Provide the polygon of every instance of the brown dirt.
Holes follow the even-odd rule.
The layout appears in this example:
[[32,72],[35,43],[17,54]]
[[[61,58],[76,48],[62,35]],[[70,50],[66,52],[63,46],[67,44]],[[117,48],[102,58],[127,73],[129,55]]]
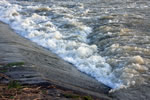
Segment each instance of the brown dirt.
[[50,85],[45,87],[41,86],[35,86],[31,85],[33,86],[25,85],[20,87],[22,88],[10,88],[9,90],[8,85],[4,84],[0,84],[0,100],[99,100],[101,99],[93,98],[90,96],[85,95],[76,93],[72,92],[74,91],[64,90],[59,88],[54,85]]

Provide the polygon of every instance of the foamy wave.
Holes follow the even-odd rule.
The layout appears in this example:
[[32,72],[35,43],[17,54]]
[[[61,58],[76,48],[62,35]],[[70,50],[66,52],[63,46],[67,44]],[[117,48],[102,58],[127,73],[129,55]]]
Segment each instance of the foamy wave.
[[[44,8],[40,6],[30,5],[22,6],[17,4],[9,3],[9,2],[5,0],[1,0],[0,3],[0,20],[10,25],[17,33],[46,48],[51,50],[52,51],[57,54],[65,60],[75,65],[77,69],[89,75],[90,75],[99,81],[113,88],[118,88],[123,85],[122,84],[121,80],[116,78],[113,73],[112,70],[111,66],[107,63],[106,63],[105,59],[98,54],[97,46],[95,45],[90,45],[86,43],[88,43],[87,36],[92,32],[92,28],[79,21],[75,16],[71,16],[72,13],[76,13],[74,11],[66,8],[54,6],[50,8],[51,7],[46,7]],[[52,13],[51,17],[50,15],[46,16],[46,13],[48,13],[50,12]],[[29,15],[27,11],[32,11]],[[84,11],[82,6],[81,8],[83,12]],[[41,14],[40,12],[46,12]],[[84,14],[86,14],[86,9]]]

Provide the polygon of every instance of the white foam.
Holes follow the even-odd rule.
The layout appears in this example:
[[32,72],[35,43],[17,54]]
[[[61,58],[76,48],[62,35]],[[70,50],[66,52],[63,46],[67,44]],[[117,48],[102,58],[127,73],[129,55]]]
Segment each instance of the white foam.
[[[13,29],[19,34],[42,46],[51,50],[55,53],[57,54],[65,60],[75,65],[77,69],[89,75],[90,75],[99,81],[113,88],[117,88],[121,86],[122,85],[121,80],[116,78],[113,74],[111,66],[107,63],[106,63],[105,59],[98,54],[97,46],[95,45],[88,45],[87,42],[88,42],[87,37],[92,31],[92,28],[89,27],[80,22],[73,16],[69,17],[63,17],[59,18],[55,21],[51,19],[53,17],[51,16],[45,16],[40,15],[37,13],[33,13],[30,15],[26,16],[19,13],[20,11],[24,12],[24,9],[31,10],[36,9],[41,7],[39,6],[33,6],[31,5],[27,6],[23,6],[15,4],[11,4],[5,0],[1,0],[3,1],[0,1],[0,10],[1,8],[0,15],[0,20],[9,24],[10,24]],[[55,14],[57,14],[54,16],[61,15],[63,11],[67,12],[68,10],[67,16],[69,15],[68,13],[73,13],[73,11],[69,9],[61,7],[58,7],[54,5],[52,8],[46,8],[50,10]],[[66,30],[58,27],[62,26],[66,24],[70,24],[73,25],[73,28],[68,29],[65,31],[62,30]],[[18,13],[18,16],[13,16],[12,13]],[[81,7],[81,8],[83,12],[83,8]],[[87,11],[89,10],[84,10]],[[86,11],[85,14],[87,13]],[[63,15],[65,14],[64,12]]]

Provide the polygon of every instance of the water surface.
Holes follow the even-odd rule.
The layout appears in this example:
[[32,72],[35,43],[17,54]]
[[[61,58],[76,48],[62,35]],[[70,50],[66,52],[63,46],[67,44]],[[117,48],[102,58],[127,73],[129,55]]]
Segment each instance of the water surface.
[[8,24],[20,35],[31,40],[55,53],[62,58],[67,61],[75,65],[77,69],[89,75],[99,81],[113,88],[119,88],[136,84],[140,84],[145,83],[150,79],[149,75],[150,61],[150,21],[149,23],[150,15],[150,1],[146,0],[106,0],[0,0],[0,20]]

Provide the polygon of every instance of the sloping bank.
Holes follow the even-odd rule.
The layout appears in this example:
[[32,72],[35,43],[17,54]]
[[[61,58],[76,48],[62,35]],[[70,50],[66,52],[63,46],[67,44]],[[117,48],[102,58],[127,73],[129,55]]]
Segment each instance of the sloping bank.
[[[82,93],[89,94],[89,95],[101,98],[105,100],[110,100],[112,97],[112,99],[117,100],[149,100],[150,98],[150,84],[145,84],[133,86],[129,88],[116,91],[110,94],[107,92],[111,89],[106,86],[98,82],[92,78],[80,72],[70,64],[64,61],[58,57],[54,54],[43,48],[18,35],[10,29],[8,25],[1,23],[0,24],[0,65],[4,65],[10,63],[20,62],[24,62],[24,67],[17,68],[13,71],[9,70],[11,71],[6,72],[7,75],[16,80],[23,83],[24,84],[38,84],[43,85],[49,83],[57,85],[61,87]],[[107,95],[111,96],[111,98],[109,97]]]
[[6,72],[7,75],[14,79],[19,81],[24,84],[44,84],[48,82],[55,84],[64,88],[73,90],[79,92],[84,93],[101,98],[108,100],[111,99],[105,94],[107,94],[110,88],[98,82],[92,78],[79,71],[74,67],[70,64],[64,61],[58,57],[54,54],[43,48],[18,35],[10,29],[8,25],[1,23],[0,24],[0,64],[3,65],[10,63],[20,62],[24,62],[24,67],[22,67],[14,71],[10,71]]

